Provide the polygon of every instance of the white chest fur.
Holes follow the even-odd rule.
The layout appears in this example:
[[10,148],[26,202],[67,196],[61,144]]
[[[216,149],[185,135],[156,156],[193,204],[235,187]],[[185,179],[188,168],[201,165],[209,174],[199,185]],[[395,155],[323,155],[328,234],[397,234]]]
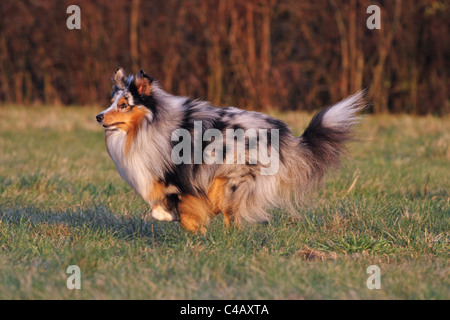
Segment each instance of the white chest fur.
[[129,152],[125,155],[126,132],[119,130],[114,130],[116,131],[107,132],[106,137],[106,145],[109,153],[120,175],[143,199],[147,201],[153,184],[154,178],[152,174],[147,168],[145,159],[137,152]]

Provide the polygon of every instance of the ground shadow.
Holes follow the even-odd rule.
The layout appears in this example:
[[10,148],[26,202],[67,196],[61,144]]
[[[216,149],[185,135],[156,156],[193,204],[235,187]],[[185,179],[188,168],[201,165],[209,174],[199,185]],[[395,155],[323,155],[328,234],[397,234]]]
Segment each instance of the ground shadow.
[[53,207],[43,208],[32,205],[26,205],[24,206],[4,206],[0,207],[0,222],[6,224],[24,224],[37,225],[41,224],[58,225],[74,228],[86,228],[98,231],[106,231],[116,237],[127,240],[132,240],[138,237],[153,240],[158,240],[176,232],[180,229],[177,223],[160,223],[138,214],[134,215],[125,215],[113,212],[108,208],[102,205],[76,206],[78,207],[61,210]]

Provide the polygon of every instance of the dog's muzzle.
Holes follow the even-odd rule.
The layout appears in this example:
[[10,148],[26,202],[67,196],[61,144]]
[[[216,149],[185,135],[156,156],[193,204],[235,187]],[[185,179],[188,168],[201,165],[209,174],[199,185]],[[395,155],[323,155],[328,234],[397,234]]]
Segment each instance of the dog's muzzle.
[[105,116],[101,113],[97,115],[96,118],[97,122],[101,123],[103,121],[104,117]]

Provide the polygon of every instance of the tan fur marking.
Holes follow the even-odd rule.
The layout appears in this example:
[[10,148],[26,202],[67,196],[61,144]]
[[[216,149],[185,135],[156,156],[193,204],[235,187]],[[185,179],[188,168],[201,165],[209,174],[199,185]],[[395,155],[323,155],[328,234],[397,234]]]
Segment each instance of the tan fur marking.
[[165,187],[163,183],[161,182],[158,182],[154,183],[151,191],[147,198],[153,202],[161,202],[165,197]]
[[154,209],[160,206],[165,210],[171,212],[175,212],[176,208],[173,203],[168,200],[167,195],[172,194],[178,192],[178,189],[174,186],[171,185],[167,186],[161,182],[157,182],[153,184],[152,190],[145,200],[152,202]]
[[137,135],[138,131],[139,131],[142,120],[145,116],[146,112],[142,109],[136,107],[131,111],[131,115],[128,121],[127,128],[127,136],[125,144],[125,154],[129,154],[128,153],[134,140]]
[[206,232],[206,227],[209,223],[211,209],[207,201],[203,199],[189,195],[184,195],[182,199],[178,206],[178,210],[180,218],[180,225],[185,229],[189,231],[194,233],[199,232],[203,234]]
[[213,213],[218,214],[223,213],[224,217],[224,222],[227,227],[230,225],[230,222],[233,217],[232,211],[229,207],[225,198],[225,194],[227,179],[222,177],[218,177],[213,180],[208,190],[207,194],[210,201],[212,205]]
[[121,97],[118,102],[117,105],[117,106],[121,107],[120,106],[125,103],[126,104],[127,104],[127,100],[123,97]]
[[147,78],[143,78],[139,77],[135,79],[135,84],[138,90],[139,94],[149,96],[151,93],[152,88],[150,83],[148,79]]
[[[141,123],[147,112],[144,108],[135,107],[131,108],[129,107],[123,110],[114,109],[104,114],[104,118],[103,123],[107,125],[112,125],[113,123],[115,128],[123,130],[127,133],[125,144],[125,154],[128,154],[131,148],[133,142],[140,128]],[[122,103],[126,103],[126,99],[122,97],[119,99],[118,103],[119,107]]]
[[220,178],[215,178],[210,185],[207,195],[213,206],[213,212],[217,214],[219,214],[223,210],[225,200],[224,197],[224,192],[225,188],[226,180],[225,178],[219,177]]
[[122,112],[116,110],[112,110],[110,111],[105,113],[103,123],[108,125],[117,122],[122,122],[123,114]]

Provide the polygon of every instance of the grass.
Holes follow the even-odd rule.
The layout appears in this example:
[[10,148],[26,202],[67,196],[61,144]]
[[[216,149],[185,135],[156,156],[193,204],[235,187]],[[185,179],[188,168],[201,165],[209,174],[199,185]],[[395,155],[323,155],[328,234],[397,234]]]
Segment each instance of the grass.
[[[361,140],[350,147],[351,159],[345,163],[341,171],[329,176],[324,188],[312,194],[297,218],[292,218],[275,209],[270,223],[224,230],[221,217],[214,220],[206,235],[195,235],[185,232],[175,223],[154,222],[144,218],[149,208],[120,178],[105,149],[102,129],[95,124],[95,116],[99,110],[91,108],[23,107],[10,106],[0,108],[0,264],[0,299],[450,299],[449,245],[450,199],[450,118],[399,116],[370,116],[358,130]],[[302,113],[275,114],[286,121],[299,135],[311,117]],[[81,290],[69,290],[66,286],[68,265],[78,265],[81,270]],[[381,268],[381,290],[368,290],[366,268],[374,264]]]

